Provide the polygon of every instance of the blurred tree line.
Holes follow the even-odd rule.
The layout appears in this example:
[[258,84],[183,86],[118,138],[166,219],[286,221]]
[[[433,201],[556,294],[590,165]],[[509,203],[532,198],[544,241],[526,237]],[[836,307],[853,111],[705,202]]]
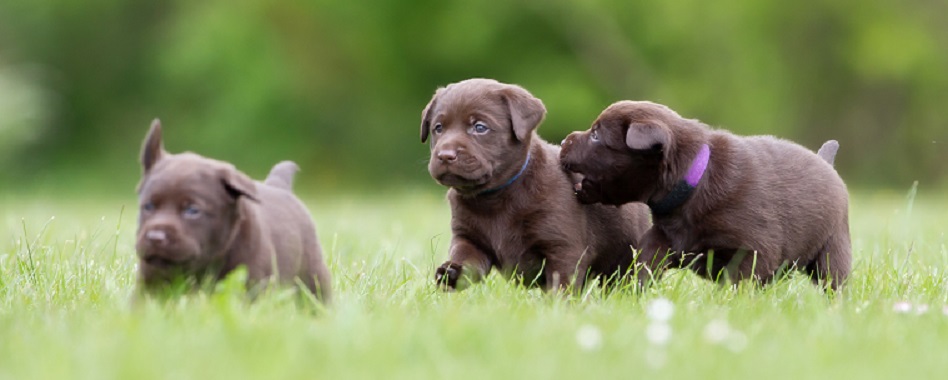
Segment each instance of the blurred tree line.
[[292,158],[303,167],[302,183],[327,189],[427,182],[427,147],[418,142],[420,112],[438,86],[470,77],[489,77],[522,85],[544,101],[550,113],[538,132],[555,143],[572,130],[583,129],[611,102],[621,99],[647,99],[667,104],[684,115],[743,134],[771,134],[795,140],[814,150],[826,139],[838,139],[842,145],[836,165],[850,185],[907,188],[913,180],[942,185],[948,177],[948,111],[948,39],[948,2],[924,0],[858,0],[767,2],[749,0],[553,1],[536,0],[254,1],[9,0],[0,4],[0,183],[16,182],[45,187],[95,186],[131,188],[138,176],[137,156],[140,142],[152,118],[161,117],[169,151],[191,150],[231,162],[259,179],[275,161]]

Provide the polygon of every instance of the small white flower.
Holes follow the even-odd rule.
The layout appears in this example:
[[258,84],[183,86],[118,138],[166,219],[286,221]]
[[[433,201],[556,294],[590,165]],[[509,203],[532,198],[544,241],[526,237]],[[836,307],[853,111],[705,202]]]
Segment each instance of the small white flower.
[[704,330],[704,338],[709,342],[713,344],[719,344],[725,341],[731,333],[731,330],[727,320],[719,319],[715,319],[707,324]]
[[666,322],[651,322],[646,330],[646,335],[649,341],[653,344],[662,346],[668,343],[672,334],[672,329]]
[[647,315],[650,320],[660,322],[668,321],[674,313],[674,304],[666,298],[658,298],[649,302],[647,306]]
[[586,324],[581,326],[576,333],[576,341],[582,351],[594,351],[599,349],[602,344],[602,334],[599,328],[593,325]]
[[918,315],[924,314],[928,312],[929,308],[930,307],[926,304],[919,304],[921,305],[916,305],[915,309],[915,313]]
[[944,315],[948,316],[948,305],[947,305],[943,307],[942,311]]
[[893,305],[893,310],[898,313],[904,313],[908,312],[912,310],[912,304],[908,302],[902,301],[898,302]]

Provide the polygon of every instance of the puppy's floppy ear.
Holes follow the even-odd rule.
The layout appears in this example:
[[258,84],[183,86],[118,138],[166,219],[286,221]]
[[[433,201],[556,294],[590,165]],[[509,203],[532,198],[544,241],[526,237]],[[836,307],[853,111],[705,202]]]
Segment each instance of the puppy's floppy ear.
[[431,118],[431,112],[436,105],[436,101],[438,97],[442,92],[443,88],[439,88],[435,93],[432,98],[423,110],[422,113],[422,117],[420,133],[422,143],[426,142],[429,135],[430,130]]
[[540,123],[545,118],[546,111],[545,107],[541,100],[535,97],[526,90],[521,87],[514,85],[506,85],[501,94],[509,109],[510,120],[514,133],[519,141],[525,140],[533,130],[535,130]]
[[142,163],[144,173],[148,173],[153,166],[167,153],[163,147],[161,136],[161,125],[160,120],[156,118],[152,123],[150,129],[143,142],[141,150],[141,165]]
[[242,196],[254,201],[258,201],[257,196],[257,191],[255,182],[246,175],[240,172],[233,167],[229,166],[222,170],[221,177],[221,182],[226,192],[235,199],[237,199]]
[[629,148],[637,150],[658,150],[666,148],[670,141],[670,135],[667,129],[659,125],[651,123],[641,123],[631,122],[626,133],[626,144]]

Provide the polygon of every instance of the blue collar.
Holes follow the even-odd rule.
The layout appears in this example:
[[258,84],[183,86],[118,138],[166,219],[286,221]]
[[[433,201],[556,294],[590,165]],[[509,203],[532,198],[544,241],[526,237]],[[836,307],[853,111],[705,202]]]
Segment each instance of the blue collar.
[[503,184],[495,188],[482,191],[476,194],[479,196],[483,195],[487,195],[495,193],[507,187],[515,182],[524,172],[528,166],[531,159],[531,155],[529,150],[525,161],[519,172]]

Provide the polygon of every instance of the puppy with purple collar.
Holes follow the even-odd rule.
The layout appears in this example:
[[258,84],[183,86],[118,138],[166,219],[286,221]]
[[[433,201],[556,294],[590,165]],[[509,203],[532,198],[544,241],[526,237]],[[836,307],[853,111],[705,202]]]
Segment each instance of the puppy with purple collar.
[[606,108],[587,131],[571,133],[562,143],[561,160],[564,169],[573,173],[576,195],[582,203],[621,205],[632,203],[647,204],[651,210],[654,224],[642,239],[642,251],[637,261],[645,267],[639,273],[642,283],[665,267],[677,265],[687,266],[705,277],[735,281],[751,278],[765,284],[783,269],[795,268],[809,274],[814,281],[836,289],[845,281],[851,269],[851,247],[848,220],[848,191],[832,164],[838,144],[830,140],[817,154],[795,143],[769,136],[738,136],[723,130],[712,129],[699,121],[683,118],[670,108],[651,102],[620,101]]
[[633,261],[633,247],[638,247],[639,238],[649,226],[647,209],[643,204],[614,207],[581,204],[574,198],[571,180],[558,164],[559,147],[543,141],[535,132],[547,112],[543,103],[521,87],[486,79],[470,79],[439,88],[422,113],[421,142],[430,141],[429,174],[440,184],[447,187],[452,214],[449,259],[436,270],[435,277],[438,283],[448,289],[458,289],[480,280],[496,267],[506,276],[519,276],[526,284],[551,289],[584,287],[587,276],[607,276],[628,270]]

